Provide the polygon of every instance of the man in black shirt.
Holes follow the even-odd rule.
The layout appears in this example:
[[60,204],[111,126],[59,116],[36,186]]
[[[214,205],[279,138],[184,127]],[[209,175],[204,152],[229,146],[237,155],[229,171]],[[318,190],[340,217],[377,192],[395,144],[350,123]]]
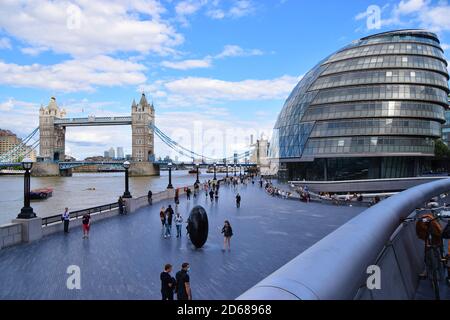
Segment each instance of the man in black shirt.
[[164,270],[160,275],[161,283],[161,288],[162,300],[174,300],[175,279],[169,274],[172,270],[172,265],[168,264],[166,264]]
[[190,279],[188,274],[189,268],[189,263],[183,263],[182,265],[182,269],[176,274],[177,292],[177,299],[180,300],[192,300],[191,290],[190,285]]

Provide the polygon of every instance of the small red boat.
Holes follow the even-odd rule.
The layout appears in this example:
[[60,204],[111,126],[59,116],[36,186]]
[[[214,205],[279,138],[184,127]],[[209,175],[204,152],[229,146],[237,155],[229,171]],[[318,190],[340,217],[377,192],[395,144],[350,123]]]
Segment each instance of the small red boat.
[[51,188],[42,188],[40,189],[31,190],[30,193],[30,199],[35,200],[44,200],[52,196],[53,189]]

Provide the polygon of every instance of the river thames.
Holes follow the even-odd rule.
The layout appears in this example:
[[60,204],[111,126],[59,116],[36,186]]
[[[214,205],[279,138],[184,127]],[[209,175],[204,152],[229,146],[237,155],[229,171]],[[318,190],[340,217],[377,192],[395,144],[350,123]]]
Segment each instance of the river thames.
[[[45,217],[62,213],[65,207],[69,207],[70,211],[73,211],[115,202],[124,190],[124,173],[74,173],[72,177],[31,177],[31,188],[35,189],[47,187],[53,188],[53,196],[45,200],[34,200],[31,204],[36,214],[40,217]],[[23,176],[19,175],[15,176],[0,176],[0,225],[11,222],[12,219],[15,219],[23,206]],[[153,177],[130,177],[130,191],[134,197],[145,196],[150,188],[154,192],[162,191],[166,189],[168,182],[168,171],[161,171],[161,176]],[[175,188],[194,184],[196,178],[195,174],[190,174],[186,171],[172,171],[172,182]],[[201,181],[213,178],[213,174],[203,173],[200,177]]]

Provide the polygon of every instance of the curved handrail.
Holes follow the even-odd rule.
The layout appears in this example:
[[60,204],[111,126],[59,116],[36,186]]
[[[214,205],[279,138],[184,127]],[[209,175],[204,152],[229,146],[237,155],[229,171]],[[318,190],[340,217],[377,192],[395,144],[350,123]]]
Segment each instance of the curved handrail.
[[279,299],[330,300],[346,300],[353,299],[361,285],[365,283],[367,267],[375,262],[379,254],[399,225],[400,221],[431,198],[450,191],[450,179],[445,179],[414,187],[391,197],[366,210],[311,247],[236,299],[241,300],[275,300]]

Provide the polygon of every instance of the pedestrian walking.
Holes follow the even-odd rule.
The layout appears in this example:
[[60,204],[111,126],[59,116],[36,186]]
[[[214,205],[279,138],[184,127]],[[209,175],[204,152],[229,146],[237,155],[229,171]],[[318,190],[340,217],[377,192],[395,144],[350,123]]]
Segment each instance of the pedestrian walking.
[[190,267],[189,263],[184,262],[186,263],[183,263],[180,271],[176,273],[177,293],[177,300],[192,300],[192,296],[190,284],[190,278],[188,272],[189,274]]
[[224,227],[223,227],[221,232],[224,236],[224,246],[223,250],[224,252],[227,248],[228,246],[228,251],[232,250],[231,249],[231,245],[230,244],[231,238],[233,235],[232,227],[231,226],[229,221],[227,219],[224,223]]
[[171,206],[172,205],[169,205],[165,212],[166,220],[166,232],[164,237],[167,238],[167,237],[171,237],[171,232],[173,216],[174,212]]
[[187,200],[190,200],[191,198],[191,192],[192,192],[190,188],[188,187],[186,191]]
[[211,188],[211,191],[209,193],[211,202],[213,202],[214,198],[214,192]]
[[160,211],[160,218],[162,225],[163,229],[164,228],[166,223],[165,212],[165,207],[163,206]]
[[236,196],[236,204],[237,208],[240,208],[241,198],[240,194],[238,193]]
[[175,205],[179,205],[179,189],[176,189],[175,194],[174,200],[175,204]]
[[70,215],[68,208],[66,206],[64,213],[62,214],[62,218],[64,225],[64,233],[69,233],[69,229]]
[[181,238],[181,233],[183,221],[183,218],[179,212],[177,212],[175,216],[175,223],[177,231],[177,238]]
[[90,225],[90,221],[91,217],[89,213],[88,213],[84,215],[82,219],[83,239],[85,239],[89,238]]
[[167,300],[171,301],[174,300],[174,293],[176,286],[176,280],[172,277],[170,273],[172,272],[172,265],[170,264],[166,264],[164,268],[164,270],[160,275],[162,300],[166,301]]
[[152,192],[150,189],[148,192],[148,201],[149,205],[152,205]]

